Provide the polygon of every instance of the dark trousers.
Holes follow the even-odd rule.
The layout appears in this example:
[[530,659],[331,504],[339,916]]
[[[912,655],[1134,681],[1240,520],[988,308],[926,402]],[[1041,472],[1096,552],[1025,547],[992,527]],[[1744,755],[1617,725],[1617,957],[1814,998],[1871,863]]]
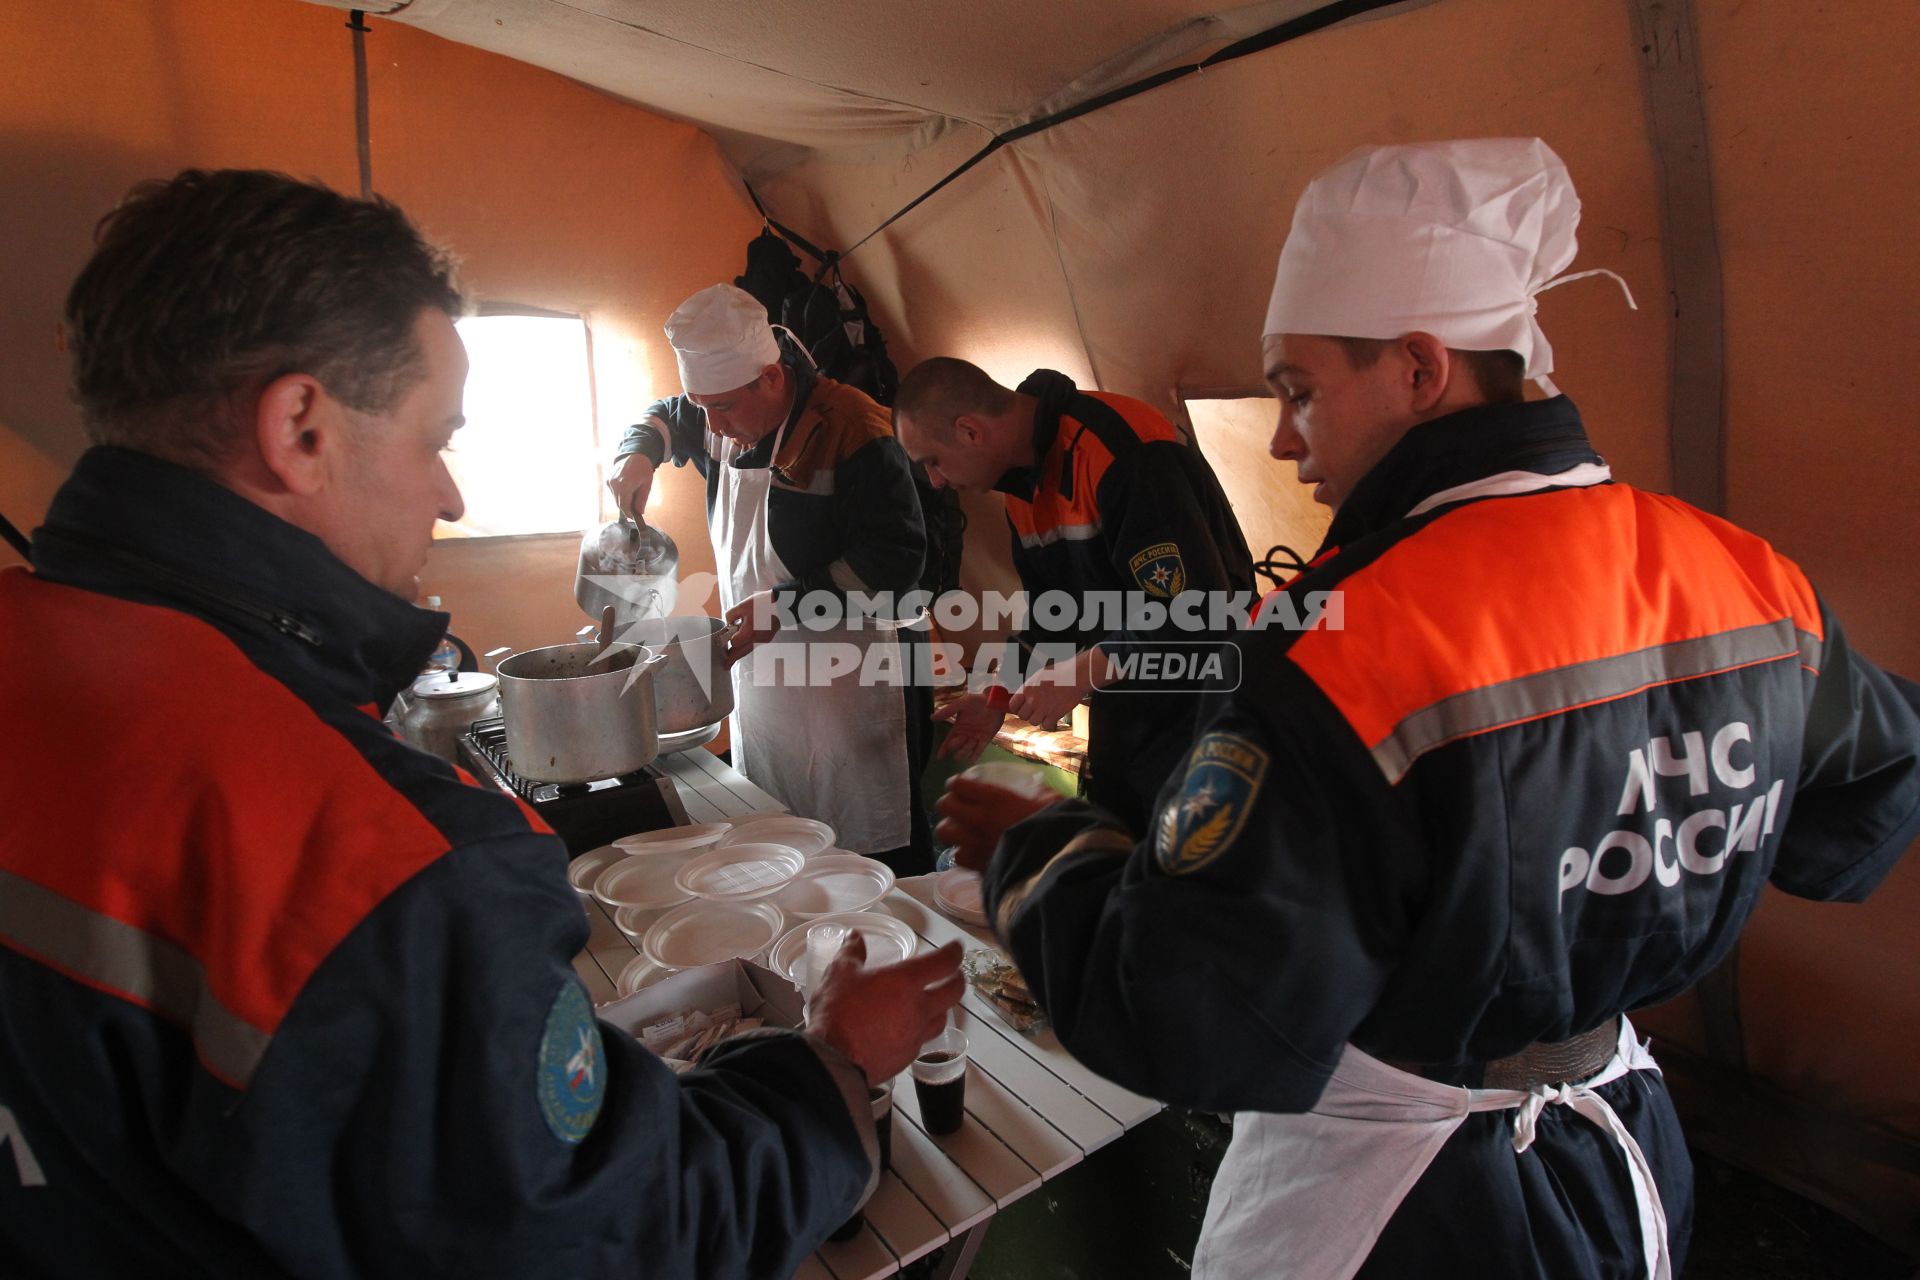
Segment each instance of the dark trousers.
[[[1420,1277],[1475,1277],[1481,1280],[1638,1280],[1647,1275],[1626,1156],[1611,1135],[1565,1106],[1547,1106],[1540,1115],[1535,1144],[1519,1156],[1511,1149],[1512,1112],[1470,1114],[1435,1158],[1389,1222],[1356,1280],[1403,1280]],[[1693,1210],[1692,1162],[1663,1080],[1656,1072],[1636,1071],[1597,1090],[1622,1120],[1649,1160],[1667,1220],[1674,1275],[1681,1276],[1690,1239]]]
[[[933,871],[934,849],[931,826],[922,788],[932,749],[933,690],[930,685],[910,681],[901,691],[906,703],[906,743],[911,812],[910,843],[895,849],[871,855],[889,866],[897,876],[921,875]],[[914,672],[925,671],[930,632],[924,625],[901,632],[900,639]]]

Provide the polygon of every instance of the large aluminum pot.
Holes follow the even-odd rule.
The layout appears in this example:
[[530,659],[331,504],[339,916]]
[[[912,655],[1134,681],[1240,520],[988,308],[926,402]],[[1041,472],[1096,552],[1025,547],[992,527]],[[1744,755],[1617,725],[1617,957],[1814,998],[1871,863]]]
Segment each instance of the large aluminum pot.
[[663,657],[639,645],[622,643],[609,646],[603,659],[596,643],[574,643],[530,650],[512,655],[497,665],[508,752],[516,774],[536,782],[585,782],[625,775],[649,764],[658,756],[658,726],[652,683]]
[[729,715],[734,707],[733,685],[724,654],[729,629],[722,619],[702,615],[669,617],[635,622],[619,628],[623,640],[639,642],[666,659],[654,672],[654,693],[660,734],[677,734],[713,724]]

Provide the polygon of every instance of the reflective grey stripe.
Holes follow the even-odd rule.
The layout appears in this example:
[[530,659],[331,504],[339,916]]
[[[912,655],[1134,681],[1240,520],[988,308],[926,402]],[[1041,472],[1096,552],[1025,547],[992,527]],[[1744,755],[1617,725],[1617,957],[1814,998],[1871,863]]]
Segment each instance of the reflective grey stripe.
[[190,1030],[198,1052],[209,1069],[230,1084],[245,1087],[272,1038],[228,1011],[209,990],[201,964],[177,945],[82,906],[31,881],[0,870],[0,942],[8,942],[68,974],[133,999],[162,1018]]
[[1058,527],[1040,533],[1020,535],[1021,546],[1028,548],[1043,545],[1062,540],[1072,541],[1087,540],[1098,536],[1102,526],[1098,521],[1088,524]]
[[1391,785],[1399,783],[1419,756],[1453,740],[1524,720],[1562,712],[1579,706],[1629,695],[1650,685],[1696,677],[1755,662],[1803,655],[1805,642],[1790,618],[1547,671],[1454,695],[1403,718],[1388,737],[1372,748],[1372,757]]
[[1803,630],[1798,632],[1801,662],[1815,674],[1819,674],[1819,662],[1823,653],[1823,640]]

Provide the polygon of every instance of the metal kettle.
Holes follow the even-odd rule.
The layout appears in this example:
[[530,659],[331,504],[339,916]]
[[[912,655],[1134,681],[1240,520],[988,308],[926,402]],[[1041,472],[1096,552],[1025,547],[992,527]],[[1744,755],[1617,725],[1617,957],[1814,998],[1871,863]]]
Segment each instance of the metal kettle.
[[399,735],[408,742],[458,764],[457,741],[477,721],[502,714],[496,675],[470,671],[451,670],[423,674],[396,699],[390,717]]
[[573,593],[577,602],[590,619],[600,620],[608,606],[614,607],[615,627],[625,627],[642,620],[668,616],[677,601],[678,548],[671,537],[662,530],[636,522],[623,511],[618,520],[584,532]]

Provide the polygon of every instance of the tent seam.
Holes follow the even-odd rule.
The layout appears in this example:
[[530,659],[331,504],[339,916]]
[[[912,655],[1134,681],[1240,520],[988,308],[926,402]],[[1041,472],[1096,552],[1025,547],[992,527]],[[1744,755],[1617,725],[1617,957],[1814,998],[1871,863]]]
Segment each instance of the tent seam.
[[971,125],[992,134],[1000,132],[995,127],[968,117],[910,102],[816,80],[716,49],[637,23],[615,17],[562,0],[548,0],[549,3],[585,16],[607,22],[694,50],[816,88],[842,94],[863,100],[911,110],[929,118],[945,119]]
[[1055,248],[1056,261],[1075,321],[1076,333],[1079,339],[1083,356],[1093,377],[1096,388],[1105,391],[1106,385],[1092,352],[1079,302],[1064,255],[1058,228],[1057,211],[1046,172],[1040,168],[1039,175],[1042,194],[1046,201],[1049,218],[1048,229]]

